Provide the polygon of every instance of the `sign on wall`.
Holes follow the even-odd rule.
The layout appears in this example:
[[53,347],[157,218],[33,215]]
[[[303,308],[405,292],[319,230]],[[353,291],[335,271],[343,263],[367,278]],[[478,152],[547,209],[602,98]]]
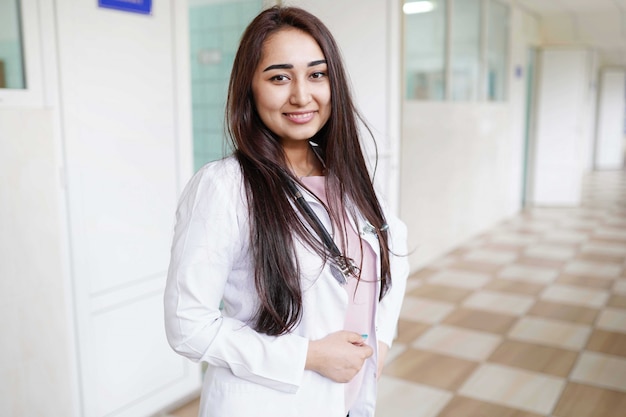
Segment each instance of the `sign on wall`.
[[152,0],[98,0],[99,7],[106,8],[114,9],[124,11],[145,14],[150,14],[152,7]]

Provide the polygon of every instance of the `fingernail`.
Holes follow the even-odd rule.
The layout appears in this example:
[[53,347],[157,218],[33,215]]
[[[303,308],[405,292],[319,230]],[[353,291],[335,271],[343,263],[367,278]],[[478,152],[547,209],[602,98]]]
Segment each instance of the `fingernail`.
[[368,334],[361,334],[361,336],[363,339],[367,339],[368,338]]

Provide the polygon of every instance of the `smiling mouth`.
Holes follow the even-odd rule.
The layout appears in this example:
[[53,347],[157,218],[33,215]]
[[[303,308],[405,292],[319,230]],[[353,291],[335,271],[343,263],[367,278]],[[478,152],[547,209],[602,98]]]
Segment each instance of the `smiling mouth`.
[[305,123],[311,121],[315,114],[315,110],[310,112],[292,113],[284,113],[285,116],[291,121],[297,123]]

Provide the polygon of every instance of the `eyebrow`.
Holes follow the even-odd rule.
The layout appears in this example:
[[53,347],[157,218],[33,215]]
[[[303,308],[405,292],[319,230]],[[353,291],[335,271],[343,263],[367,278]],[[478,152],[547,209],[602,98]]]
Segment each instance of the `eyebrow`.
[[[270,70],[281,69],[292,69],[295,67],[291,64],[275,64],[269,66],[262,71],[265,72]],[[323,64],[327,64],[327,60],[323,59],[322,60],[318,60],[307,63],[307,67],[311,67]]]

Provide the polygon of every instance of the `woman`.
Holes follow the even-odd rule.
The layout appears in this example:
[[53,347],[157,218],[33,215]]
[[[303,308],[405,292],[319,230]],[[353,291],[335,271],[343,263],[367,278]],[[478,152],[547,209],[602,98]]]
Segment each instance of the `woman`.
[[328,29],[314,16],[298,8],[274,7],[259,14],[246,29],[234,62],[227,103],[227,122],[234,149],[233,155],[203,167],[189,182],[180,200],[165,298],[165,315],[168,340],[174,350],[190,359],[207,363],[199,415],[225,417],[374,416],[376,381],[393,338],[408,271],[406,259],[394,255],[405,253],[405,228],[400,222],[383,213],[369,177],[360,146],[356,112],[350,95],[339,51]]

